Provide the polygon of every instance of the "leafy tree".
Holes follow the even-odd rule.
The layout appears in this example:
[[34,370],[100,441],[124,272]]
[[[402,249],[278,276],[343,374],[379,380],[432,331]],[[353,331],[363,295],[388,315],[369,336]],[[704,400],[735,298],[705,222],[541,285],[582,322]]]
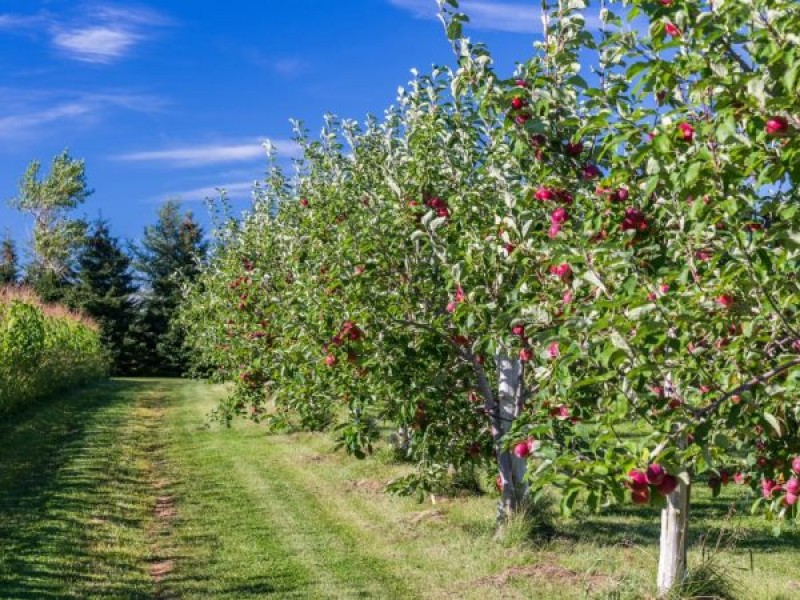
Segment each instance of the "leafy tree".
[[182,374],[188,368],[188,355],[184,343],[183,331],[174,318],[182,296],[182,286],[196,277],[200,270],[201,261],[205,258],[207,247],[202,230],[189,211],[182,213],[180,204],[174,201],[167,201],[159,210],[157,223],[146,227],[140,247],[135,251],[135,266],[140,274],[143,285],[140,306],[140,312],[136,321],[134,334],[137,341],[139,362],[135,370],[152,374],[176,376]]
[[130,336],[130,328],[136,314],[134,295],[136,291],[131,265],[131,259],[123,250],[117,238],[111,235],[107,221],[97,220],[83,243],[78,256],[76,279],[68,298],[71,305],[92,317],[100,326],[102,340],[109,352],[113,371],[119,374],[128,372],[132,366],[134,349]]
[[0,285],[12,284],[17,282],[19,274],[18,258],[14,241],[7,233],[0,245]]
[[21,180],[17,197],[11,200],[11,206],[33,217],[32,259],[26,274],[26,280],[45,301],[54,301],[63,298],[74,274],[74,259],[86,230],[86,222],[70,218],[70,212],[82,204],[92,192],[87,186],[84,161],[72,159],[66,150],[53,159],[49,173],[44,177],[40,177],[41,165],[38,161],[31,162]]

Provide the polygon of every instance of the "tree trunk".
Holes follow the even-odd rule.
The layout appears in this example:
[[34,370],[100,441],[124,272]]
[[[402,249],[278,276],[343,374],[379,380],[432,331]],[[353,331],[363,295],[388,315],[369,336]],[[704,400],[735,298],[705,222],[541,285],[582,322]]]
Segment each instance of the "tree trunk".
[[675,585],[680,585],[685,579],[687,567],[686,559],[690,486],[679,479],[679,485],[667,498],[667,506],[662,510],[661,522],[660,550],[657,581],[658,592],[660,597],[665,597]]
[[498,372],[498,395],[499,431],[496,437],[496,450],[502,483],[502,503],[499,516],[510,516],[519,506],[527,491],[527,486],[524,481],[526,469],[526,460],[516,457],[512,451],[503,450],[500,443],[503,438],[510,430],[513,423],[521,409],[520,401],[522,392],[523,363],[517,359],[512,359],[505,356],[497,355],[496,360]]

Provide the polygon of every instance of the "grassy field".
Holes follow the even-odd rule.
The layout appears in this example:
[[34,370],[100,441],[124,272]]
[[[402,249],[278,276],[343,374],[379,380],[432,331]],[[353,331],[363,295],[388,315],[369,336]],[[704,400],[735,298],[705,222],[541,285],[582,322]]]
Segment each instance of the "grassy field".
[[[334,452],[330,436],[306,434],[268,436],[260,427],[242,422],[227,430],[206,421],[222,389],[201,384],[174,380],[117,380],[28,411],[0,425],[0,599],[97,598],[483,598],[648,598],[653,589],[658,535],[657,513],[625,507],[603,517],[586,516],[558,522],[555,538],[510,543],[494,539],[494,497],[438,499],[435,505],[384,495],[382,486],[405,468],[392,462],[387,451],[361,462]],[[690,561],[700,561],[699,533],[707,532],[712,546],[720,535],[739,540],[715,559],[733,577],[742,600],[800,598],[800,533],[794,530],[774,539],[769,527],[724,499],[712,500],[699,490],[693,526],[695,542]]]

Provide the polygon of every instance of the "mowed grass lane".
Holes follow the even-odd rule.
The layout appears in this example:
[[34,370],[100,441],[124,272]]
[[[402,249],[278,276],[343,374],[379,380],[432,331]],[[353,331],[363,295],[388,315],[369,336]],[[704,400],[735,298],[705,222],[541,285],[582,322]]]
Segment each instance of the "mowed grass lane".
[[[658,528],[657,512],[625,508],[611,515],[563,522],[555,539],[507,546],[493,539],[494,497],[469,497],[424,504],[383,494],[382,485],[408,468],[394,463],[385,449],[361,462],[335,452],[329,434],[268,435],[261,426],[239,422],[229,429],[207,421],[223,388],[178,380],[119,380],[38,407],[0,425],[0,598],[486,598],[647,598],[653,590]],[[793,568],[800,558],[796,531],[775,540],[760,521],[738,514],[728,519],[729,502],[701,495],[694,531],[729,529],[748,534],[735,550],[724,555],[745,599],[800,598],[800,575]]]

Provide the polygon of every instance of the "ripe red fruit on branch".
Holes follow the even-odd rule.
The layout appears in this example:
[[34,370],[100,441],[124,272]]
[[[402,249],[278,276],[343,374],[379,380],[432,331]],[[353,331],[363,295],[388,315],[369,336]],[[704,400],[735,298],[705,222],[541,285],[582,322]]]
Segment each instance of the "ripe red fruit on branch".
[[791,477],[785,486],[786,492],[796,495],[800,494],[800,480],[795,477]]
[[307,199],[306,198],[302,198],[299,202],[301,206],[306,207],[307,207],[309,203]]
[[582,170],[582,177],[586,180],[590,180],[595,179],[601,175],[600,169],[596,165],[592,164],[586,164]]
[[581,155],[584,149],[584,146],[582,142],[578,142],[574,143],[567,143],[565,150],[567,155],[574,157],[577,157]]
[[544,186],[540,186],[535,193],[535,199],[542,201],[547,201],[554,200],[557,196],[556,191],[551,188]]
[[649,503],[650,499],[650,489],[646,487],[642,489],[633,489],[631,492],[631,498],[634,504],[643,505]]
[[642,232],[648,229],[649,225],[643,213],[637,209],[629,206],[625,211],[624,217],[620,227],[622,231],[638,231]]
[[667,474],[665,470],[660,464],[655,463],[648,466],[645,475],[646,480],[648,484],[657,486],[661,484]]
[[672,37],[681,37],[681,30],[677,26],[672,23],[665,23],[665,29],[666,33]]
[[525,458],[531,454],[531,447],[528,440],[523,442],[520,442],[515,445],[513,451],[515,456],[519,458]]
[[555,265],[551,266],[549,272],[563,280],[568,279],[572,274],[572,270],[569,264],[563,263],[559,265]]
[[559,342],[553,342],[548,346],[548,350],[547,350],[549,358],[554,359],[559,358],[560,354]]
[[735,301],[732,295],[724,294],[716,297],[716,303],[724,308],[729,308],[733,305]]
[[336,356],[332,354],[328,354],[325,358],[324,362],[325,362],[326,366],[331,367],[337,364],[337,360]]
[[525,102],[523,98],[519,97],[514,97],[511,102],[511,105],[514,110],[519,110],[525,106]]
[[558,207],[560,208],[555,209],[551,215],[551,224],[556,225],[560,225],[564,223],[569,220],[569,216],[567,211],[562,207]]
[[792,471],[796,474],[800,475],[800,456],[793,458],[792,465]]
[[515,324],[511,329],[512,334],[519,337],[524,337],[525,333],[525,328],[523,324]]
[[781,136],[786,134],[788,130],[789,124],[786,118],[779,116],[774,116],[767,120],[765,126],[765,130],[769,136]]
[[688,123],[683,122],[678,124],[678,128],[681,139],[686,142],[692,142],[694,137],[695,129]]
[[522,348],[519,352],[519,360],[522,362],[528,362],[532,359],[533,355],[531,348]]
[[633,490],[640,490],[647,489],[648,484],[646,475],[644,471],[637,469],[632,469],[628,474],[629,484]]
[[674,476],[670,474],[665,474],[663,479],[660,484],[657,485],[656,488],[659,493],[664,496],[668,495],[675,491],[678,485],[678,479]]

